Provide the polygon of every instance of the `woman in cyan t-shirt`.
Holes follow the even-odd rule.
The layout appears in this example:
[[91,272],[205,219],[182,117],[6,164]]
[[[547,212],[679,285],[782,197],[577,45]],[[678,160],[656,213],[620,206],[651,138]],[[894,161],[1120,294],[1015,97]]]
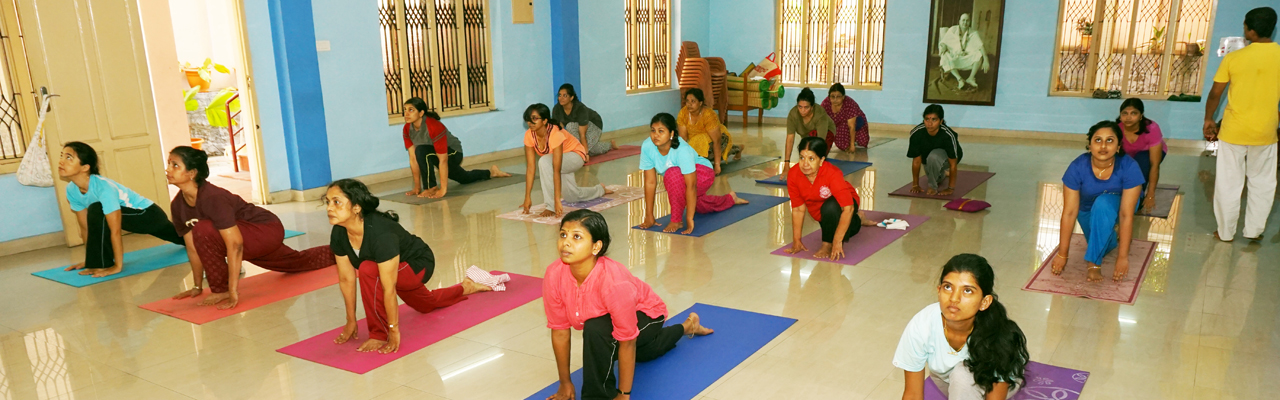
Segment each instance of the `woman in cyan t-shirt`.
[[[677,123],[674,117],[667,113],[659,113],[651,119],[651,138],[642,144],[639,167],[644,173],[645,195],[645,217],[639,228],[646,229],[655,225],[654,211],[657,177],[661,175],[668,193],[672,217],[663,232],[671,233],[685,226],[684,235],[694,231],[694,214],[719,212],[738,204],[748,204],[747,200],[739,198],[733,190],[724,195],[708,195],[707,192],[715,181],[715,173],[709,160],[699,156],[687,143],[682,145],[681,140],[677,134]],[[688,211],[689,205],[695,205]]]
[[923,400],[926,374],[950,400],[983,400],[1011,398],[1025,383],[1024,374],[1029,358],[1024,334],[1016,323],[1008,318],[1004,307],[993,290],[994,272],[984,257],[972,254],[960,254],[951,258],[943,267],[937,288],[938,302],[926,306],[911,319],[903,333],[893,359],[894,366],[903,369],[905,374],[903,400]]
[[71,210],[76,213],[82,239],[86,248],[84,262],[66,267],[67,271],[83,269],[79,274],[103,277],[121,272],[124,265],[123,259],[124,253],[122,231],[148,234],[175,244],[183,245],[185,241],[176,232],[162,208],[130,189],[99,174],[97,152],[90,146],[82,142],[74,141],[66,144],[60,155],[58,166],[59,175],[70,183],[66,187],[66,194]]
[[1101,264],[1104,257],[1113,250],[1118,250],[1115,269],[1111,279],[1118,281],[1124,278],[1129,268],[1128,256],[1132,235],[1132,222],[1144,180],[1138,163],[1131,157],[1126,156],[1119,137],[1120,127],[1113,121],[1101,121],[1091,127],[1088,133],[1088,151],[1071,162],[1063,176],[1064,196],[1059,245],[1052,264],[1052,272],[1060,275],[1067,262],[1071,239],[1075,224],[1079,223],[1086,239],[1087,247],[1083,256],[1088,268],[1087,281],[1096,282],[1103,280]]
[[1122,103],[1116,123],[1122,128],[1123,148],[1126,154],[1137,162],[1144,178],[1142,202],[1142,209],[1148,211],[1155,206],[1155,194],[1160,174],[1160,165],[1167,150],[1167,143],[1164,142],[1161,129],[1155,121],[1146,118],[1144,114],[1144,105],[1140,98],[1129,98]]

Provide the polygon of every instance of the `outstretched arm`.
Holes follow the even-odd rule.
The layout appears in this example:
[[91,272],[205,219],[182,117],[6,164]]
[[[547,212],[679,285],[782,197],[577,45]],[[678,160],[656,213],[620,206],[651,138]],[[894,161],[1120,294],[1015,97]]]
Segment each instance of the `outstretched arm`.
[[1209,141],[1217,141],[1218,128],[1214,117],[1220,104],[1222,94],[1225,90],[1228,84],[1223,82],[1214,82],[1206,102],[1204,117],[1204,121],[1202,129],[1204,138]]

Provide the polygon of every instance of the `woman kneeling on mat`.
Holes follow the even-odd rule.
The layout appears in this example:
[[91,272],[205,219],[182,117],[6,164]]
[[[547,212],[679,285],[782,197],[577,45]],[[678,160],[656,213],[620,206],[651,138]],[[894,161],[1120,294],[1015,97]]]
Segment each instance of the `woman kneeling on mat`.
[[1064,198],[1058,250],[1052,263],[1052,273],[1061,274],[1068,260],[1071,240],[1075,225],[1078,221],[1087,243],[1084,259],[1088,269],[1087,281],[1098,282],[1103,279],[1101,264],[1104,257],[1113,250],[1119,248],[1112,280],[1118,281],[1124,278],[1129,268],[1128,256],[1132,235],[1132,222],[1144,180],[1138,164],[1132,157],[1126,157],[1119,136],[1120,128],[1114,121],[1101,121],[1091,127],[1088,133],[1088,151],[1071,162],[1063,176]]
[[[576,392],[570,376],[571,327],[583,331],[583,378],[582,399],[628,399],[633,389],[635,363],[649,361],[660,357],[675,347],[682,335],[709,335],[714,331],[700,325],[698,314],[692,313],[682,324],[663,327],[667,312],[666,305],[648,284],[632,275],[625,266],[605,256],[610,243],[610,235],[606,221],[599,213],[586,209],[580,209],[566,214],[561,223],[557,246],[561,257],[546,268],[542,287],[544,309],[550,329],[559,378],[559,390],[549,400],[575,399]],[[614,361],[618,361],[618,374],[612,374]]]
[[565,131],[555,119],[549,118],[551,112],[546,105],[538,103],[529,106],[522,116],[528,127],[524,139],[526,163],[527,167],[525,199],[521,206],[524,214],[529,214],[536,161],[538,174],[541,178],[541,187],[546,208],[539,217],[564,216],[561,200],[572,203],[590,200],[612,193],[602,185],[585,188],[577,187],[573,173],[582,168],[589,159],[584,146],[576,138]]
[[855,100],[846,95],[845,89],[841,83],[835,83],[829,88],[828,97],[821,102],[822,108],[833,121],[835,125],[834,145],[844,152],[854,148],[854,145],[865,148],[869,145],[869,128],[867,118]]
[[720,121],[715,111],[705,104],[704,94],[701,89],[694,88],[685,92],[684,99],[684,105],[678,113],[678,132],[681,138],[685,141],[702,157],[706,158],[712,162],[714,172],[718,175],[721,170],[721,165],[731,154],[735,160],[742,158],[741,147],[733,145],[731,137],[727,129]]
[[790,176],[791,156],[790,150],[795,143],[795,138],[816,137],[822,138],[826,141],[828,149],[835,142],[836,124],[830,117],[825,110],[816,103],[816,99],[811,89],[806,87],[801,90],[797,97],[797,104],[790,111],[787,118],[786,141],[782,175],[785,178]]
[[1122,147],[1126,154],[1138,164],[1144,179],[1142,190],[1143,194],[1141,204],[1142,210],[1150,212],[1155,206],[1155,195],[1160,173],[1160,165],[1167,150],[1167,145],[1163,139],[1162,132],[1158,124],[1144,116],[1144,105],[1140,98],[1129,98],[1122,103],[1119,116],[1116,121],[1123,131],[1122,137],[1124,141]]
[[285,230],[279,218],[270,211],[246,202],[241,197],[205,181],[209,174],[206,152],[187,146],[178,146],[170,152],[167,163],[166,176],[168,182],[180,190],[171,202],[171,215],[173,226],[184,238],[194,278],[194,287],[173,297],[174,299],[193,298],[202,294],[202,281],[207,276],[212,294],[202,300],[201,305],[217,305],[219,309],[232,309],[238,304],[238,286],[242,270],[242,263],[247,261],[267,270],[290,273],[316,270],[334,265],[334,256],[327,244],[298,252],[283,243]]
[[97,152],[90,146],[82,142],[74,141],[66,144],[61,153],[58,165],[59,175],[70,182],[66,187],[66,196],[71,209],[76,213],[79,224],[81,238],[86,247],[84,262],[68,266],[66,271],[82,269],[80,275],[91,275],[96,278],[112,275],[122,271],[124,251],[121,231],[148,234],[178,245],[184,245],[182,237],[177,234],[163,209],[150,200],[122,185],[99,174]]
[[579,101],[573,85],[566,83],[561,85],[558,91],[557,103],[552,109],[552,118],[564,124],[564,129],[572,135],[576,135],[580,142],[584,144],[589,156],[601,155],[609,151],[618,149],[616,142],[612,141],[608,143],[601,142],[603,122],[599,114]]
[[791,170],[787,182],[788,193],[792,207],[793,243],[785,252],[792,254],[808,250],[801,242],[806,211],[821,225],[822,246],[813,256],[817,258],[829,258],[834,261],[845,257],[843,246],[833,246],[835,238],[840,237],[842,244],[858,233],[862,226],[874,225],[859,208],[860,199],[855,188],[844,179],[844,173],[837,167],[825,161],[828,151],[827,142],[818,137],[804,137],[799,144],[799,168]]
[[[684,226],[683,234],[691,234],[694,229],[694,214],[719,212],[738,204],[748,204],[747,200],[739,198],[731,191],[725,195],[706,195],[715,180],[715,174],[708,160],[697,156],[696,152],[687,144],[682,145],[677,133],[676,119],[668,113],[659,113],[651,119],[651,140],[642,143],[639,169],[644,170],[645,198],[645,217],[639,228],[646,229],[655,225],[654,210],[657,176],[662,175],[671,209],[671,219],[664,232],[674,232]],[[690,205],[694,206],[686,216],[685,212]]]
[[357,349],[361,352],[377,351],[384,354],[397,351],[401,340],[397,296],[416,311],[424,313],[458,303],[474,293],[493,290],[466,277],[460,284],[433,291],[424,286],[434,273],[434,253],[420,238],[409,233],[398,223],[398,215],[390,211],[378,211],[379,199],[371,194],[365,184],[353,179],[341,179],[330,184],[324,198],[329,221],[333,226],[330,245],[336,258],[340,287],[345,304],[346,326],[334,343],[339,344],[359,338],[356,314],[356,287],[358,282],[370,338]]
[[405,194],[412,196],[438,198],[445,196],[450,179],[465,184],[496,178],[512,176],[493,165],[489,170],[465,170],[461,164],[464,157],[461,143],[440,121],[439,115],[434,112],[428,111],[425,103],[421,98],[415,97],[409,99],[404,105],[404,116],[406,123],[403,129],[403,138],[410,157],[410,163],[413,180],[413,189]]
[[1016,323],[1008,318],[1004,307],[993,290],[994,272],[984,257],[972,254],[961,254],[953,257],[944,265],[937,289],[939,302],[928,305],[912,318],[905,329],[893,358],[894,366],[903,369],[905,375],[904,400],[923,400],[926,375],[931,375],[932,380],[949,400],[1001,400],[1011,398],[1025,383],[1024,374],[1029,358],[1024,334]]

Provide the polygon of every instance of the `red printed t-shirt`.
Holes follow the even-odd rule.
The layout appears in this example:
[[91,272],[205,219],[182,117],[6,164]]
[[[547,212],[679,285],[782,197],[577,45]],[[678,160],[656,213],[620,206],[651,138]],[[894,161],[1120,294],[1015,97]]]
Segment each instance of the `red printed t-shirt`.
[[437,154],[449,154],[451,149],[460,152],[462,151],[461,143],[455,136],[451,134],[445,125],[440,121],[430,118],[424,117],[422,129],[415,131],[411,124],[405,124],[403,128],[403,139],[407,150],[416,144],[430,144],[434,149]]
[[184,236],[201,220],[207,219],[211,221],[214,227],[219,230],[228,229],[237,225],[237,221],[242,221],[258,224],[266,224],[279,223],[279,218],[267,210],[246,202],[238,196],[207,182],[199,186],[195,207],[188,205],[182,193],[178,193],[171,202],[171,215],[173,225],[180,236]]
[[828,162],[824,162],[819,168],[814,180],[811,183],[798,166],[792,167],[788,175],[787,184],[791,208],[806,206],[809,213],[815,220],[821,221],[821,207],[828,198],[834,196],[841,207],[853,205],[860,201],[856,189],[844,179],[844,174],[839,168]]
[[607,257],[599,257],[594,267],[580,286],[573,276],[569,265],[557,260],[548,267],[544,276],[542,292],[548,328],[555,330],[572,328],[582,330],[587,320],[608,314],[612,319],[614,339],[621,341],[634,340],[639,334],[636,312],[639,311],[652,318],[665,317],[667,310],[665,304],[649,285],[632,275],[626,267]]
[[533,148],[536,154],[540,156],[544,156],[551,153],[554,148],[563,146],[562,153],[578,153],[585,161],[587,158],[585,147],[573,136],[568,134],[561,128],[551,124],[546,146],[539,147],[533,131],[531,129],[526,131],[524,142],[524,146]]

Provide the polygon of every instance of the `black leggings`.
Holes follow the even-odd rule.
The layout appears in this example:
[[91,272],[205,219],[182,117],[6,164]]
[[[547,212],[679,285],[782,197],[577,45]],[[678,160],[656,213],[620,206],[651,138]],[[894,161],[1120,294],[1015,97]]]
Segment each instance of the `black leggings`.
[[[613,368],[614,362],[618,360],[618,349],[619,343],[613,336],[613,323],[610,315],[608,314],[585,321],[583,332],[583,379],[582,396],[584,400],[601,399],[613,399],[618,393],[616,375]],[[636,339],[636,362],[643,362],[652,360],[662,356],[675,347],[684,332],[681,324],[663,327],[665,317],[651,318],[637,310],[637,320],[640,334]]]
[[[833,195],[827,199],[823,204],[820,210],[821,219],[820,222],[823,243],[833,243],[843,210]],[[850,219],[849,225],[842,242],[846,242],[853,236],[859,232],[861,227],[861,220],[857,213],[859,209],[856,199],[853,205],[853,214]]]
[[[421,177],[423,189],[429,189],[438,186],[435,169],[439,164],[439,154],[435,152],[434,146],[426,145],[419,145],[414,149]],[[467,170],[462,168],[463,152],[450,150],[448,164],[449,171],[448,178],[462,184],[466,184],[490,179],[490,170]]]
[[[85,260],[84,267],[89,268],[108,268],[114,266],[114,250],[111,243],[111,233],[101,203],[94,203],[87,208],[87,227]],[[184,245],[184,239],[177,234],[172,223],[162,208],[153,203],[150,207],[142,210],[124,207],[120,207],[122,230],[134,233],[148,234],[175,244]]]

